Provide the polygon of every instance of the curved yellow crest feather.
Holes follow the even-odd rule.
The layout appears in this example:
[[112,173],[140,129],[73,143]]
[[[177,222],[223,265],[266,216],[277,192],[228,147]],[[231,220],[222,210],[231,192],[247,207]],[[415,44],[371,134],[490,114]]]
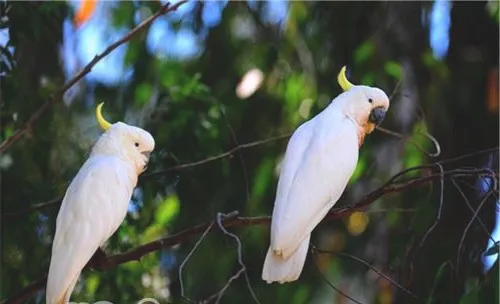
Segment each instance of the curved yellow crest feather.
[[99,124],[101,128],[105,131],[110,128],[112,124],[107,121],[106,120],[102,115],[102,107],[104,103],[105,102],[101,102],[96,108],[96,117]]
[[337,79],[339,84],[344,91],[350,90],[349,89],[353,86],[355,86],[351,83],[350,83],[346,76],[346,66],[343,66],[341,69]]

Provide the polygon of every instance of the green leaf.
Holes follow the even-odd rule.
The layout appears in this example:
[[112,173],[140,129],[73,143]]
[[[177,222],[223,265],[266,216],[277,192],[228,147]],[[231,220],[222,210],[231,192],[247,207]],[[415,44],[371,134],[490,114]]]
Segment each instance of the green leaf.
[[397,79],[400,79],[402,75],[402,69],[401,65],[396,62],[392,61],[389,61],[385,63],[384,68],[387,74]]
[[253,185],[252,194],[252,198],[256,200],[256,201],[260,201],[271,184],[271,180],[273,176],[274,162],[271,158],[267,158],[262,161],[255,174]]
[[308,285],[301,285],[296,291],[292,299],[291,303],[307,303],[307,300],[309,296],[310,290],[307,286]]
[[171,195],[164,199],[163,201],[158,207],[155,214],[155,219],[157,224],[163,226],[169,223],[178,213],[180,208],[180,204],[177,195]]
[[366,167],[366,153],[362,152],[360,152],[360,156],[354,172],[351,176],[349,183],[351,184],[356,182],[362,175],[365,171]]
[[374,51],[374,46],[372,42],[368,41],[367,41],[361,45],[355,52],[354,56],[354,60],[356,64],[360,64],[366,62],[372,55]]
[[150,84],[146,83],[142,83],[137,86],[135,90],[135,104],[139,106],[145,105],[149,100],[153,92],[153,88]]
[[124,62],[126,66],[131,66],[135,63],[137,62],[139,55],[139,44],[133,40],[127,45],[127,47]]
[[112,24],[117,28],[128,25],[132,25],[133,23],[133,16],[135,12],[135,8],[133,2],[127,2],[125,1],[115,8],[114,13],[112,17]]
[[376,80],[374,73],[368,72],[370,73],[366,73],[361,79],[361,83],[364,85],[371,86],[375,85],[375,78]]
[[392,210],[387,214],[386,219],[387,222],[390,227],[395,227],[399,222],[401,218],[400,212],[399,212],[395,210]]
[[95,292],[99,284],[100,280],[100,278],[98,274],[96,273],[89,273],[85,281],[86,283],[86,293],[90,295],[93,295]]
[[165,229],[164,227],[157,224],[154,224],[150,226],[142,233],[141,237],[141,241],[144,242],[149,242],[154,240],[161,236],[164,233]]
[[[412,131],[412,142],[408,141],[405,146],[405,151],[404,158],[405,168],[410,168],[422,165],[424,163],[425,157],[424,153],[418,149],[415,145],[417,145],[425,150],[429,150],[429,143],[427,139],[423,134],[427,132],[425,123],[422,121],[415,124]],[[407,176],[415,176],[419,174],[419,171],[415,170],[408,173],[407,172]]]

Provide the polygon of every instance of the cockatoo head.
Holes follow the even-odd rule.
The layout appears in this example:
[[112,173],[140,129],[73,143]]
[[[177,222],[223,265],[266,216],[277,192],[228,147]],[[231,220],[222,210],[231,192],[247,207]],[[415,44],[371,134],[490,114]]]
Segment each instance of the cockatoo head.
[[134,165],[138,174],[142,173],[146,168],[150,154],[154,149],[155,143],[154,139],[150,133],[140,128],[126,124],[122,122],[117,122],[112,124],[105,120],[101,113],[103,102],[96,107],[96,116],[99,124],[105,132],[96,142],[92,150],[92,154],[113,154]]
[[389,106],[389,98],[381,89],[362,85],[354,85],[347,80],[345,73],[345,67],[343,67],[338,76],[338,81],[340,85],[345,92],[340,95],[339,102],[342,103],[344,114],[354,121],[360,126],[362,135],[360,134],[362,138],[373,131],[375,127],[381,124],[384,119]]

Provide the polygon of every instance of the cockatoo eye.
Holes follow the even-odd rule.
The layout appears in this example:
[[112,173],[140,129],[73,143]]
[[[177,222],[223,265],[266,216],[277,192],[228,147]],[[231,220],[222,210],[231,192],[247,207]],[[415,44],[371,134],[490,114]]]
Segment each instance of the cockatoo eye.
[[134,147],[139,147],[139,143],[136,142],[134,145],[136,146]]
[[370,97],[368,100],[369,103],[372,103],[373,101],[372,97],[371,99]]

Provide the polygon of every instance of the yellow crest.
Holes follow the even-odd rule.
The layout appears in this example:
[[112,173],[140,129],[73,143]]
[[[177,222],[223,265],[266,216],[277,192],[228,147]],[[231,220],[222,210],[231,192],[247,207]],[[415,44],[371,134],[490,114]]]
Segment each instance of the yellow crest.
[[112,124],[107,121],[106,120],[102,115],[102,107],[104,103],[102,102],[97,106],[96,111],[96,117],[99,124],[101,128],[105,131],[109,129],[110,128]]
[[339,84],[344,91],[346,91],[350,89],[354,85],[347,80],[346,73],[346,66],[343,66],[341,69],[337,79]]

